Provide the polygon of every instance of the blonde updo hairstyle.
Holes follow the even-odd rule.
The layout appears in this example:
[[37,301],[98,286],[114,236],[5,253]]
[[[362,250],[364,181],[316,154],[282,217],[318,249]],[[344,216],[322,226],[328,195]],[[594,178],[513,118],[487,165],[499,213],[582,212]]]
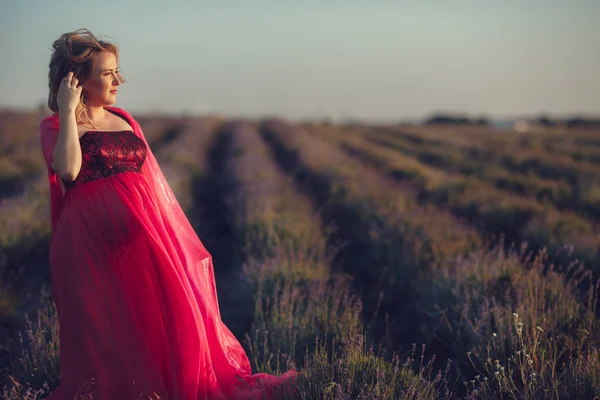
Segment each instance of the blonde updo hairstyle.
[[[57,100],[58,92],[62,80],[71,70],[79,82],[83,82],[89,77],[94,65],[95,57],[100,52],[107,51],[112,52],[118,61],[118,48],[113,44],[102,40],[98,40],[88,29],[79,29],[75,31],[62,34],[58,39],[54,41],[52,46],[53,50],[49,66],[49,89],[48,106],[54,113],[59,111]],[[76,108],[75,113],[77,123],[90,125],[95,129],[99,128],[92,123],[87,113],[85,88],[81,93],[80,101]],[[126,81],[119,72],[118,76],[122,84]]]

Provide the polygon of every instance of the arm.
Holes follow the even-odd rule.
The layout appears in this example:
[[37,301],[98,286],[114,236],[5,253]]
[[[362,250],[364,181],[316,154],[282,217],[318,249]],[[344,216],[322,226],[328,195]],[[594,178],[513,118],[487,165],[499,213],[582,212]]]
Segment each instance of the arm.
[[74,110],[70,109],[60,109],[59,113],[60,119],[60,124],[58,138],[53,151],[53,156],[52,169],[62,178],[66,180],[74,180],[79,173],[82,162],[82,157]]
[[79,103],[82,89],[78,80],[71,70],[61,82],[58,92],[57,97],[59,112],[59,135],[52,154],[53,161],[52,168],[61,178],[72,181],[75,180],[81,168],[82,158],[75,114],[75,110]]
[[[53,155],[56,144],[58,140],[60,127],[58,119],[55,115],[44,118],[40,125],[40,143],[44,159],[48,167],[49,178],[52,173],[56,174],[58,169],[53,159]],[[56,179],[60,185],[63,196],[66,192],[66,188],[64,186],[62,179]]]

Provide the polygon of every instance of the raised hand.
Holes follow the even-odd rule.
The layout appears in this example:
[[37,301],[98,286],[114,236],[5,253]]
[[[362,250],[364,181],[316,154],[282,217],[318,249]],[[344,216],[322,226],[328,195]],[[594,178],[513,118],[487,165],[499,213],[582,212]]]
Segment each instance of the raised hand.
[[74,111],[79,103],[82,89],[77,78],[76,78],[71,70],[62,80],[58,91],[57,100],[58,105],[59,109],[64,111],[68,110],[72,110]]

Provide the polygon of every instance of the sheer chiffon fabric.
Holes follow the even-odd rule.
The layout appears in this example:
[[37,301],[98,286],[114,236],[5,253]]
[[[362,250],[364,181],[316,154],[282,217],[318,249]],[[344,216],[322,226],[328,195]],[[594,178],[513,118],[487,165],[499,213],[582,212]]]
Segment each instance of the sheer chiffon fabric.
[[49,254],[53,294],[60,324],[60,362],[61,384],[50,396],[51,400],[81,398],[106,399],[144,399],[151,398],[176,399],[270,399],[293,393],[296,375],[293,369],[280,376],[252,372],[248,358],[241,344],[221,320],[216,289],[212,258],[196,234],[167,183],[137,121],[127,111],[114,107],[105,108],[129,122],[131,130],[115,132],[91,131],[80,137],[83,161],[80,173],[74,182],[64,182],[52,169],[52,154],[58,137],[59,121],[57,113],[46,118],[40,124],[41,145],[47,166],[50,191],[52,235]]

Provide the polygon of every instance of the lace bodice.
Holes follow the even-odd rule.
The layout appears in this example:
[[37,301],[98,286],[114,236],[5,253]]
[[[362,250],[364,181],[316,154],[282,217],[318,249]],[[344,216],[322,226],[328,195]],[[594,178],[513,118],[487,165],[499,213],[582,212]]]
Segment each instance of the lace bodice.
[[146,154],[147,150],[144,142],[132,130],[125,130],[121,131],[88,131],[79,138],[81,146],[82,156],[82,163],[80,171],[78,175],[74,181],[62,179],[65,187],[68,190],[80,184],[119,173],[130,171],[140,172],[142,166],[146,158]]

